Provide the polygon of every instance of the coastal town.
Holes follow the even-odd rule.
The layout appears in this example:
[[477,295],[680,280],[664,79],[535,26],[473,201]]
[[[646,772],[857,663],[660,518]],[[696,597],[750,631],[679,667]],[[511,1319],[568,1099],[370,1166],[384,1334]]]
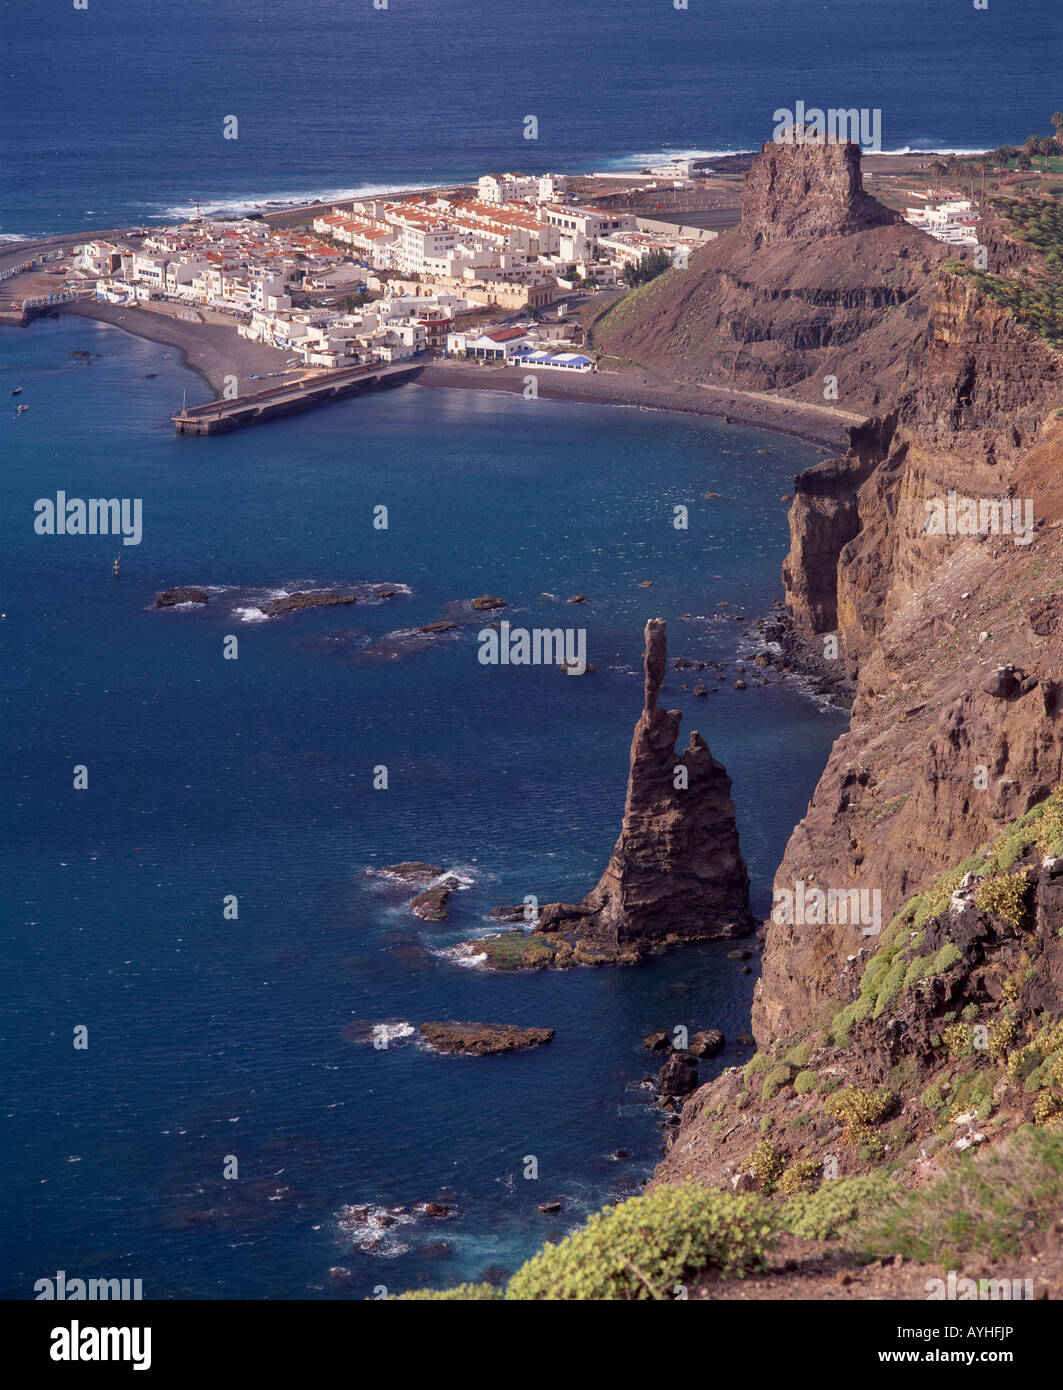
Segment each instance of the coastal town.
[[[739,223],[742,183],[754,155],[738,154],[710,160],[677,158],[636,171],[583,174],[486,173],[467,184],[381,193],[301,205],[276,202],[229,213],[194,203],[195,213],[171,225],[149,225],[21,243],[0,257],[0,323],[23,323],[41,314],[73,311],[175,347],[211,389],[211,398],[199,404],[186,398],[172,418],[178,434],[212,434],[420,377],[425,384],[519,390],[527,372],[536,373],[536,392],[610,400],[620,386],[629,404],[710,413],[790,431],[830,446],[863,417],[848,406],[782,399],[739,344],[723,377],[683,383],[615,352],[601,329],[620,297],[669,270],[684,267]],[[1001,152],[1000,160],[950,161],[924,154],[866,156],[862,177],[898,219],[960,254],[977,249],[985,199],[975,192],[979,173],[999,190],[1042,177],[1036,170],[1013,169]]]
[[476,190],[367,198],[319,212],[306,226],[274,226],[259,216],[227,221],[199,215],[178,226],[144,230],[113,239],[87,240],[72,257],[64,284],[65,294],[233,325],[240,337],[284,352],[289,368],[332,370],[407,362],[427,352],[508,364],[524,360],[547,370],[588,372],[594,361],[579,349],[582,332],[564,313],[575,294],[624,287],[648,264],[662,269],[679,262],[715,231],[694,229],[688,236],[630,213],[583,204],[569,191],[565,177],[506,174],[480,177]]

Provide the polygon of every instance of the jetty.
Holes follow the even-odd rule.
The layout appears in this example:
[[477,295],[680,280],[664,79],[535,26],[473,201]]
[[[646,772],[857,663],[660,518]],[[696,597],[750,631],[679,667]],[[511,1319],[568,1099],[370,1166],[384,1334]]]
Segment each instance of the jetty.
[[301,378],[297,381],[230,398],[218,399],[199,406],[185,407],[172,417],[178,435],[210,435],[222,433],[368,391],[396,387],[416,377],[423,369],[423,364],[400,363],[392,365],[373,366],[363,365],[318,373]]

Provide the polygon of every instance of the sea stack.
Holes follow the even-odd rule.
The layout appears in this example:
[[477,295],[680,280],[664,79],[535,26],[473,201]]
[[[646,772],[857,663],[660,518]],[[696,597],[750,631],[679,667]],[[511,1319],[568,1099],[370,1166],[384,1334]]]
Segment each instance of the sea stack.
[[646,623],[644,709],[634,731],[623,826],[609,862],[596,888],[577,906],[554,903],[542,910],[539,931],[562,931],[622,957],[638,956],[647,947],[691,940],[739,936],[751,931],[748,875],[740,851],[729,775],[697,731],[692,731],[686,749],[677,755],[675,747],[682,714],[659,707],[658,698],[665,671],[667,650],[665,621],[653,618]]

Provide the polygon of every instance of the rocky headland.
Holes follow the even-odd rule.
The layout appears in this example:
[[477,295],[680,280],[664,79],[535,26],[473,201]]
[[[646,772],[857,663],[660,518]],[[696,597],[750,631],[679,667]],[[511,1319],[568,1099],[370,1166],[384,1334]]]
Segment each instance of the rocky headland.
[[[687,1095],[656,1182],[693,1177],[710,1186],[772,1194],[812,1192],[833,1177],[888,1181],[898,1193],[949,1180],[963,1154],[1021,1142],[1029,1127],[1049,1130],[1063,1118],[1063,681],[1063,356],[1035,327],[982,289],[922,234],[902,226],[858,189],[859,156],[842,146],[766,147],[748,176],[741,228],[730,249],[717,242],[697,257],[699,283],[650,286],[623,335],[663,353],[690,348],[689,361],[719,368],[737,334],[753,344],[733,368],[799,394],[833,369],[871,414],[843,454],[808,469],[795,482],[782,630],[789,660],[852,697],[852,724],[838,740],[774,880],[777,905],[796,890],[880,895],[880,923],[829,913],[799,921],[785,906],[767,922],[752,1018],[758,1053]],[[950,494],[1018,505],[1029,530],[936,534],[927,517]],[[1015,236],[1006,211],[985,207],[979,233],[999,274],[1023,266],[1033,283],[1054,272],[1030,239]],[[801,308],[803,343],[787,330],[795,300]],[[808,298],[813,267],[823,291]]]

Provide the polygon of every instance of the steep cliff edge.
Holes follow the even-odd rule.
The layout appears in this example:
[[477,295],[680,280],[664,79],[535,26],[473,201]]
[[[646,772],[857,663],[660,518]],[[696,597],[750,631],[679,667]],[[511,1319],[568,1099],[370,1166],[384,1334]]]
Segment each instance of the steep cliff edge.
[[[878,1176],[912,1188],[940,1178],[968,1153],[1034,1128],[1063,1125],[1063,413],[1063,354],[1053,346],[1059,269],[992,209],[986,209],[979,236],[991,259],[986,278],[940,260],[909,304],[926,306],[925,322],[913,316],[892,363],[898,378],[843,457],[827,460],[797,477],[784,579],[790,636],[853,684],[853,710],[778,869],[752,1014],[759,1053],[743,1069],[731,1068],[689,1097],[655,1181],[672,1182],[691,1175],[710,1185],[801,1194],[836,1176]],[[757,258],[808,247],[804,208],[788,206],[777,168],[763,157],[751,174],[746,247],[755,228]],[[845,235],[882,242],[898,229],[885,223]],[[868,400],[882,387],[874,372],[857,390]],[[789,180],[791,190],[814,185],[820,169]],[[844,186],[838,174],[826,200],[835,204]]]
[[[796,630],[809,643],[836,637],[838,661],[857,682],[850,731],[837,742],[803,821],[796,827],[775,880],[779,891],[811,877],[825,886],[878,889],[887,921],[906,898],[958,853],[970,852],[1005,821],[1029,807],[1063,777],[1063,714],[1057,689],[1063,666],[1063,552],[1063,423],[1053,409],[1063,403],[1063,355],[959,276],[946,273],[938,287],[926,348],[913,350],[906,381],[891,411],[855,434],[849,454],[799,474],[791,516],[791,550],[784,567],[788,609]],[[807,1024],[837,991],[836,964],[854,947],[851,929],[771,923],[754,1011],[754,1033],[762,1042]],[[984,507],[987,534],[938,534],[929,519],[948,508],[949,493]],[[1007,236],[991,216],[986,239],[1003,248]],[[1013,264],[1030,253],[1017,244],[1009,253]],[[1013,683],[996,678],[998,667],[1016,672]],[[994,515],[991,506],[1004,497],[1009,505]]]

